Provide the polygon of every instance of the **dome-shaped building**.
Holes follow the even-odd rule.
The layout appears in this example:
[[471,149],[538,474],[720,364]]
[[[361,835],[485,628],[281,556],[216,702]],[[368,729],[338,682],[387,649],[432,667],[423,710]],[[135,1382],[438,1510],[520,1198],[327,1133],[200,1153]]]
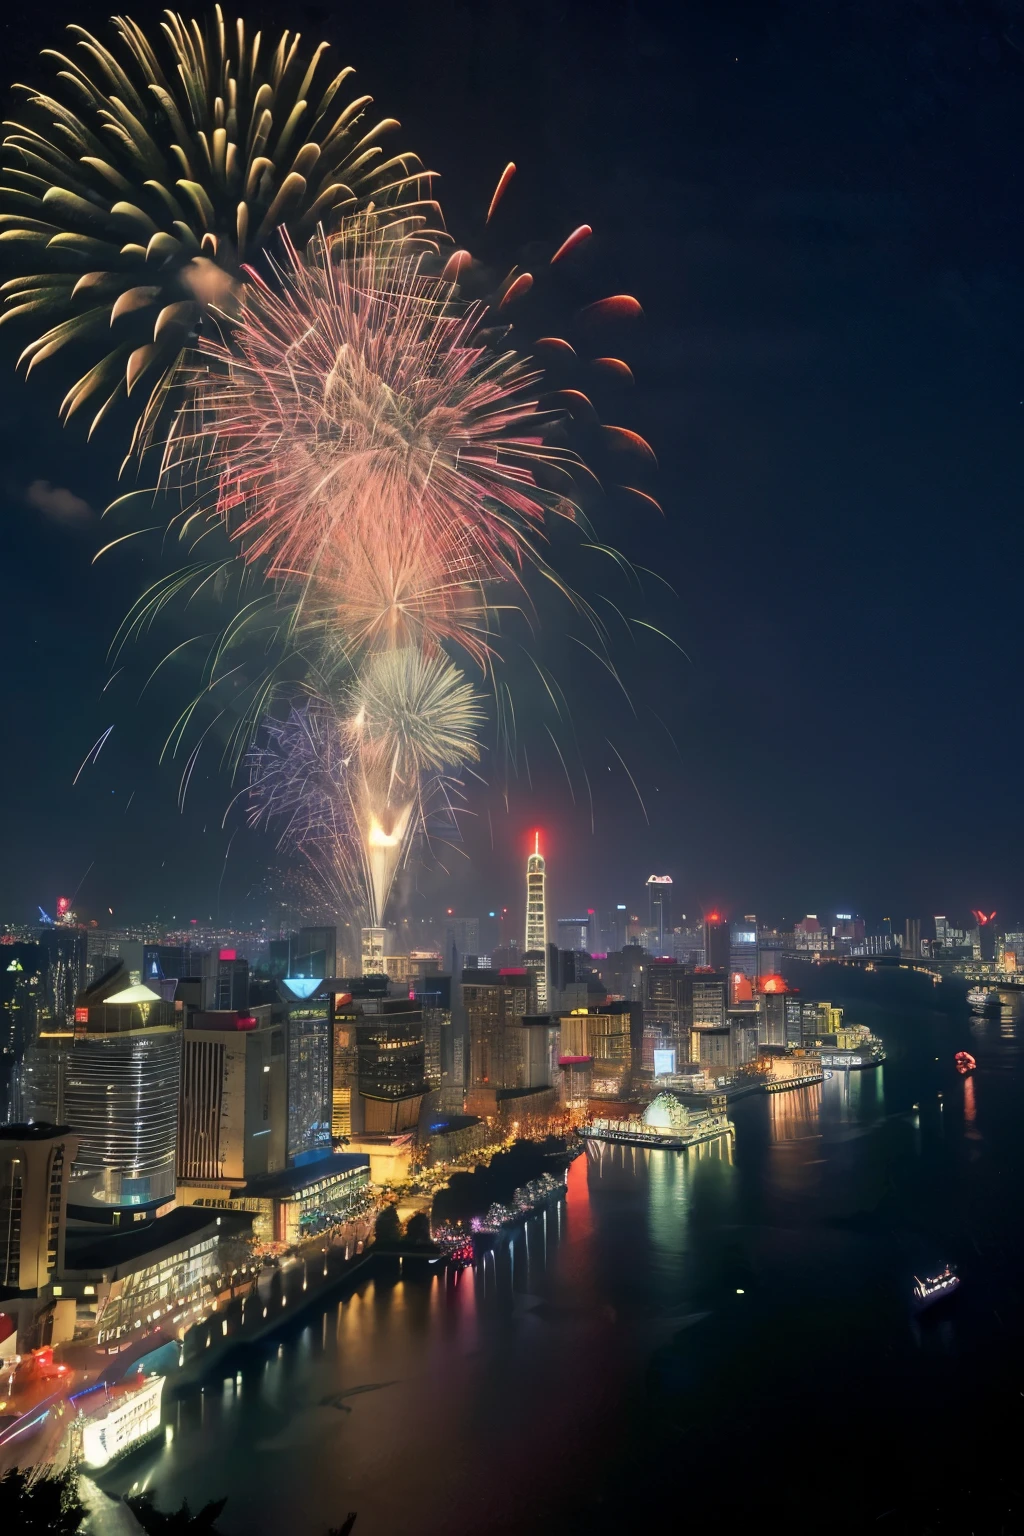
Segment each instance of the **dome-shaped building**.
[[642,1119],[644,1125],[647,1129],[667,1134],[678,1134],[688,1127],[690,1119],[689,1112],[677,1097],[667,1092],[662,1092],[655,1097],[645,1110]]

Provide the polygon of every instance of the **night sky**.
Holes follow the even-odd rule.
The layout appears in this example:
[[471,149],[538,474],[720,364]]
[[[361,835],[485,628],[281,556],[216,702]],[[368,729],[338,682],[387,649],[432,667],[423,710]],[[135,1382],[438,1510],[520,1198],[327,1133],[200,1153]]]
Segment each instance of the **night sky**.
[[[579,753],[593,786],[594,819],[577,775],[575,806],[551,743],[525,735],[530,768],[510,797],[474,784],[450,881],[423,871],[407,900],[414,915],[441,901],[468,913],[519,900],[526,831],[545,828],[556,908],[637,901],[649,872],[673,874],[688,912],[712,904],[779,917],[854,908],[874,918],[995,907],[1008,918],[1024,911],[1018,832],[1022,727],[1018,604],[1024,453],[1024,3],[905,0],[690,0],[681,4],[419,4],[391,5],[247,10],[270,26],[294,20],[310,43],[325,35],[430,168],[441,171],[440,195],[452,233],[474,251],[491,191],[507,159],[519,167],[493,237],[515,256],[549,252],[583,219],[596,230],[578,297],[634,292],[645,318],[608,343],[635,367],[636,389],[599,400],[603,418],[641,431],[657,451],[664,520],[612,496],[594,513],[602,535],[673,584],[676,599],[648,577],[628,612],[666,625],[677,644],[619,634],[615,660],[634,704],[552,628],[541,643],[572,705]],[[7,693],[0,917],[23,920],[78,885],[88,915],[242,916],[248,889],[273,858],[272,843],[245,830],[221,821],[231,790],[213,752],[195,772],[184,814],[177,809],[181,764],[158,769],[159,749],[182,703],[171,680],[136,700],[147,669],[131,664],[104,694],[109,638],[148,574],[134,546],[93,568],[101,509],[114,495],[124,435],[57,428],[58,374],[41,365],[28,386],[13,373],[19,337],[1,329],[0,483],[7,531],[3,614]],[[55,4],[4,25],[4,73],[42,83],[38,48],[61,45],[65,21],[101,28],[105,11]],[[92,743],[115,724],[97,764],[71,782]],[[608,739],[632,770],[649,822]],[[131,15],[153,22],[157,7],[136,5]],[[528,688],[524,658],[510,672]]]

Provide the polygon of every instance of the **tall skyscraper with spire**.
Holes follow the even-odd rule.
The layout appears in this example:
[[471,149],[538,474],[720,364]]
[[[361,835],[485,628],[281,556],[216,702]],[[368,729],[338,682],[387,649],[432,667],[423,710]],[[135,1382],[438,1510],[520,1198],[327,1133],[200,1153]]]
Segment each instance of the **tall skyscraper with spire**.
[[535,849],[528,857],[527,868],[527,891],[525,948],[527,952],[539,952],[544,958],[544,963],[537,971],[537,1011],[546,1011],[548,1004],[548,991],[546,962],[547,950],[546,895],[545,887],[546,879],[545,861],[539,850],[539,831],[535,835]]

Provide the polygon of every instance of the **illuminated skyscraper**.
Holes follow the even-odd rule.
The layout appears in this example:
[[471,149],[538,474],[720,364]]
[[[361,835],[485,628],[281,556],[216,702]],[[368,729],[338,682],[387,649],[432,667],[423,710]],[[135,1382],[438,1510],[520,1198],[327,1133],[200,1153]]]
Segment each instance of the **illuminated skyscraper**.
[[111,1205],[142,1205],[174,1196],[182,1013],[145,984],[128,985],[125,969],[111,972],[78,995],[70,1026],[56,1023],[38,1031],[36,1045],[26,1051],[23,1094],[26,1112],[32,1120],[71,1125],[79,1140],[72,1187],[78,1204],[94,1201]]
[[729,966],[731,938],[729,925],[725,918],[717,911],[713,911],[705,916],[704,925],[704,960],[705,966],[715,969],[727,970]]
[[665,875],[651,875],[647,880],[649,923],[657,947],[656,952],[660,957],[669,954],[670,937],[672,932],[672,877]]
[[[545,859],[539,852],[539,831],[535,836],[535,850],[528,856],[525,949],[547,955],[546,880]],[[537,990],[536,1004],[538,1012],[546,1012],[548,1005],[548,991],[546,969],[542,967],[536,972]]]

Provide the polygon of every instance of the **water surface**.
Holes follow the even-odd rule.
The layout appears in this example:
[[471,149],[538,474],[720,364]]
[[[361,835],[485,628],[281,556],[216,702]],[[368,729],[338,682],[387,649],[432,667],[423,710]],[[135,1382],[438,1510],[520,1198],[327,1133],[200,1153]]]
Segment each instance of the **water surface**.
[[[134,1482],[155,1489],[161,1506],[228,1495],[223,1531],[320,1536],[356,1510],[356,1536],[461,1536],[465,1532],[631,1530],[636,1522],[709,1520],[725,1531],[768,1519],[787,1530],[978,1531],[1017,1529],[1016,1467],[1024,1424],[1021,1311],[1024,1099],[1017,1014],[1011,1005],[989,1020],[933,1011],[931,996],[909,981],[857,977],[847,998],[832,973],[818,986],[884,1037],[889,1059],[881,1070],[836,1076],[820,1086],[736,1104],[736,1139],[686,1154],[595,1147],[572,1165],[567,1203],[531,1220],[504,1249],[457,1277],[380,1271],[168,1406],[168,1441],[113,1472],[104,1485],[123,1492]],[[908,1303],[913,1273],[955,1260],[965,1283],[945,1313],[914,1321]],[[964,1080],[953,1071],[953,1052],[966,1046],[978,1059],[978,1073]]]

